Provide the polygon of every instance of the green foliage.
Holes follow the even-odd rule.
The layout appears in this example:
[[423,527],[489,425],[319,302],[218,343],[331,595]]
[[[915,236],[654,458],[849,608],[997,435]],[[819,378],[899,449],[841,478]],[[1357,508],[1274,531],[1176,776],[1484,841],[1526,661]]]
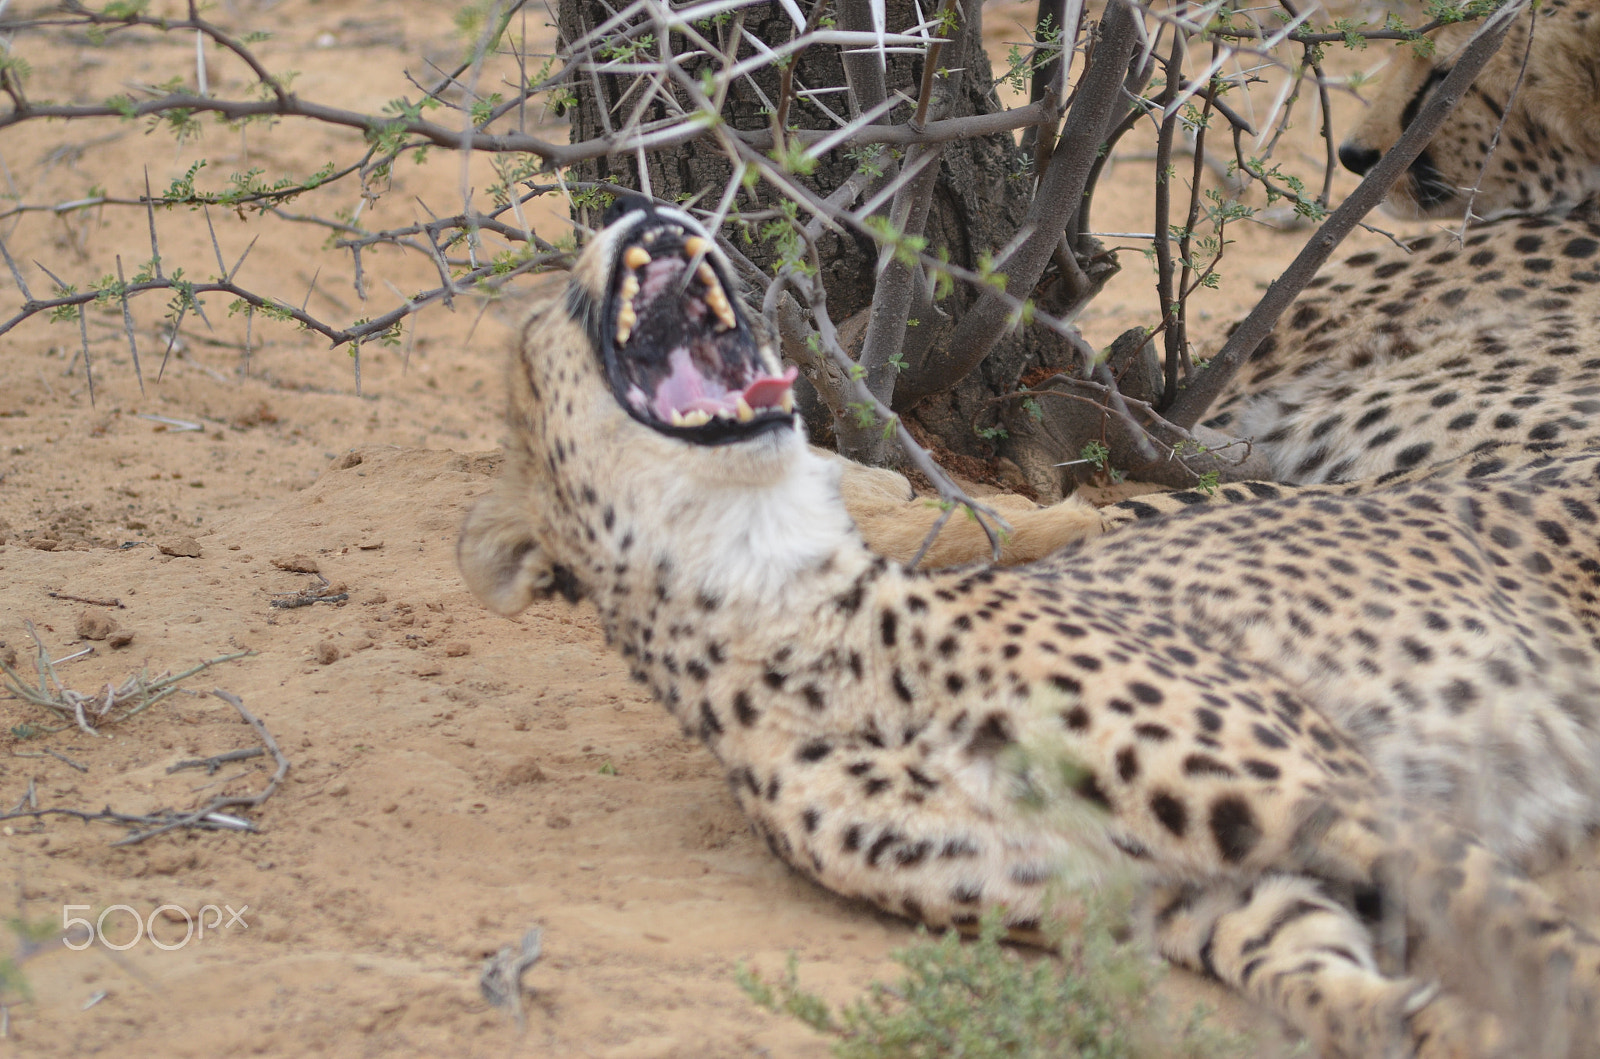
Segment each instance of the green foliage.
[[169,209],[180,205],[195,209],[208,205],[216,205],[237,210],[248,207],[259,212],[291,201],[298,196],[320,186],[335,175],[335,165],[331,161],[299,181],[285,176],[269,184],[262,179],[265,170],[258,167],[230,174],[226,189],[214,193],[197,188],[196,177],[208,164],[204,159],[192,162],[182,176],[174,178],[167,189],[157,200],[156,204]]
[[457,31],[469,44],[467,59],[472,62],[495,50],[508,27],[511,15],[510,6],[501,0],[475,0],[458,6],[454,20]]
[[493,93],[487,98],[476,100],[472,103],[470,108],[473,124],[480,127],[489,122],[494,115],[495,110],[504,100],[502,93]]
[[626,62],[641,56],[647,57],[656,49],[657,39],[654,34],[643,34],[635,38],[620,36],[611,38],[598,49],[600,57],[608,61]]
[[1110,455],[1110,450],[1103,442],[1096,440],[1091,440],[1084,445],[1079,454],[1079,458],[1090,464],[1099,472],[1105,472]]
[[31,76],[32,70],[31,64],[21,57],[11,52],[0,53],[0,80],[4,80],[8,76],[19,82],[25,81]]
[[[1008,49],[1006,70],[996,79],[996,83],[1003,81],[1016,93],[1026,93],[1029,88],[1029,80],[1037,69],[1059,56],[1062,49],[1062,31],[1047,15],[1039,25],[1039,37],[1025,54],[1019,45],[1013,45]],[[939,36],[953,37],[958,26],[947,27],[941,26]]]
[[735,972],[736,983],[755,1003],[768,1010],[789,1015],[832,1040],[833,1053],[841,1059],[1071,1059],[1198,1059],[1229,1054],[1242,1043],[1204,1024],[1204,1013],[1193,1013],[1184,1024],[1173,1025],[1153,991],[1160,970],[1139,946],[1115,940],[1113,927],[1121,918],[1103,901],[1095,901],[1080,928],[1062,945],[1061,960],[1025,956],[1003,945],[1004,925],[997,912],[985,916],[978,938],[966,943],[953,931],[896,952],[892,958],[906,971],[897,984],[873,983],[867,994],[835,1012],[825,1000],[799,988],[797,958],[791,954],[783,979],[771,984],[741,965]]
[[[778,204],[778,209],[784,216],[762,226],[759,233],[762,240],[771,244],[776,253],[773,269],[774,274],[785,268],[790,268],[800,275],[811,275],[813,271],[807,253],[806,245],[800,234],[797,203],[786,200]],[[746,175],[755,175],[755,170],[751,169]]]
[[140,17],[148,8],[150,0],[113,0],[101,10],[101,14],[108,18],[119,19],[130,19]]
[[874,216],[865,219],[864,224],[882,244],[891,249],[897,261],[908,268],[917,267],[922,252],[927,248],[929,241],[925,236],[911,236],[906,234],[893,224],[887,217]]
[[883,144],[867,144],[847,149],[845,154],[856,163],[858,172],[871,177],[881,177],[884,173],[885,150]]
[[807,176],[814,172],[819,163],[818,158],[811,154],[803,144],[796,140],[788,139],[781,146],[774,149],[770,155],[785,172],[803,176]]

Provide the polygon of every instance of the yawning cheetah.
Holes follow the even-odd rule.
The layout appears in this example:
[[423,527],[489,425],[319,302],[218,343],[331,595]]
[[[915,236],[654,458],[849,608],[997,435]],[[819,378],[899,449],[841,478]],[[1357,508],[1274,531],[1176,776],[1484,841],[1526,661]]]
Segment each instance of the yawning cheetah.
[[[669,710],[725,767],[733,793],[775,854],[825,887],[933,925],[966,925],[996,906],[1018,932],[1037,927],[1050,881],[1114,863],[1147,879],[1159,948],[1282,1013],[1332,1056],[1588,1055],[1600,1029],[1600,944],[1574,926],[1515,865],[1553,852],[1600,820],[1596,583],[1600,578],[1600,456],[1554,461],[1538,472],[1410,482],[1352,497],[1308,495],[1201,511],[1109,536],[1036,565],[919,573],[871,555],[839,499],[837,466],[810,453],[788,402],[792,377],[726,292],[730,271],[702,228],[678,210],[643,207],[623,215],[582,253],[564,296],[534,311],[510,369],[509,451],[503,480],[468,516],[458,551],[466,582],[494,610],[514,614],[541,593],[593,602],[608,639]],[[1379,968],[1370,913],[1412,942],[1404,966]]]

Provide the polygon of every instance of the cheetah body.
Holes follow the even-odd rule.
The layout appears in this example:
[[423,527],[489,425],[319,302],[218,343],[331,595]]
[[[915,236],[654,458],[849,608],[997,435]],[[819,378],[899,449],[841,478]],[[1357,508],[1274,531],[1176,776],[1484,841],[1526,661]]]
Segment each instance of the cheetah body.
[[[1591,337],[1600,321],[1600,128],[1600,1],[1558,0],[1541,6],[1531,48],[1528,41],[1532,16],[1525,13],[1428,150],[1390,195],[1391,210],[1410,216],[1458,216],[1470,203],[1475,217],[1498,217],[1466,229],[1463,238],[1441,232],[1398,246],[1356,255],[1322,271],[1219,396],[1207,425],[1256,441],[1267,457],[1275,482],[1357,482],[1502,448],[1489,469],[1520,458],[1583,451],[1600,438],[1593,424],[1600,402],[1600,346]],[[1389,147],[1451,64],[1474,27],[1462,24],[1439,31],[1431,57],[1398,49],[1366,120],[1340,150],[1349,165],[1364,171]]]
[[[1528,1045],[1575,1056],[1595,1017],[1600,949],[1514,867],[1556,851],[1600,819],[1594,591],[1600,557],[1592,527],[1600,508],[1600,456],[1552,460],[1541,471],[1425,478],[1346,497],[1310,492],[1166,519],[1027,566],[920,573],[873,555],[861,543],[839,498],[836,466],[809,453],[797,426],[766,417],[751,434],[705,440],[627,407],[629,353],[607,327],[625,251],[660,233],[698,231],[687,215],[668,210],[630,213],[584,251],[566,294],[532,315],[512,367],[506,477],[467,519],[459,552],[468,585],[494,609],[514,613],[541,592],[588,599],[632,672],[723,764],[735,797],[778,857],[829,889],[933,925],[968,926],[993,907],[1020,933],[1037,929],[1054,880],[1128,869],[1147,879],[1158,947],[1283,1013],[1330,1055],[1488,1055]],[[1382,969],[1372,929],[1350,909],[1360,894],[1375,895],[1435,959]],[[733,348],[730,333],[706,334],[695,348]]]
[[1270,462],[1274,481],[1301,483],[1361,481],[1502,448],[1500,460],[1583,451],[1600,439],[1600,344],[1592,338],[1600,322],[1600,220],[1587,212],[1567,217],[1508,218],[1470,229],[1460,245],[1444,234],[1424,236],[1404,249],[1359,254],[1319,274],[1220,396],[1207,425],[1258,442]]

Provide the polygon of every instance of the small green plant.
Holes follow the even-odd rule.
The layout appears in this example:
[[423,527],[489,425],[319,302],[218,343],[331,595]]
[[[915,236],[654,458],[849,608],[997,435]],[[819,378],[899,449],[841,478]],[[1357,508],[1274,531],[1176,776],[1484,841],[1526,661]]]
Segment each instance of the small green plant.
[[1238,1053],[1243,1042],[1213,1027],[1198,1009],[1180,1022],[1169,1017],[1152,991],[1161,969],[1139,945],[1116,940],[1114,926],[1122,920],[1106,901],[1093,901],[1081,926],[1061,944],[1061,960],[1025,955],[1003,944],[1004,924],[998,912],[984,917],[978,938],[964,942],[953,930],[938,940],[924,940],[893,955],[906,974],[894,986],[873,982],[867,994],[836,1011],[823,999],[799,988],[797,959],[792,953],[783,979],[771,983],[742,965],[735,973],[740,988],[760,1007],[792,1016],[833,1041],[833,1053],[843,1059],[917,1059],[956,1056],[972,1059],[1156,1059],[1199,1059]]
[[1094,466],[1097,471],[1104,472],[1106,468],[1106,462],[1110,456],[1110,448],[1101,441],[1091,440],[1084,445],[1079,454],[1080,459]]

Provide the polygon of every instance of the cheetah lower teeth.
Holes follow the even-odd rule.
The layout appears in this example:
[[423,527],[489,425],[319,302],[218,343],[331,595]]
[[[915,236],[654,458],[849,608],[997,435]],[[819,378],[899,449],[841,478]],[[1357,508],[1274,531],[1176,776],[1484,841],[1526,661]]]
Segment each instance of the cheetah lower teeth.
[[712,417],[709,413],[703,410],[697,409],[685,414],[678,415],[681,422],[675,425],[689,427],[699,427],[709,423]]
[[718,279],[708,263],[702,261],[697,274],[706,288],[705,301],[722,325],[721,330],[730,330],[736,328],[737,321],[728,298]]
[[785,389],[780,397],[779,406],[785,414],[792,414],[794,410],[794,399],[792,389]]
[[624,264],[631,270],[636,270],[642,268],[650,263],[652,259],[648,251],[641,246],[631,246],[624,252]]
[[736,399],[735,409],[737,420],[742,423],[747,423],[751,421],[755,418],[755,412],[742,395],[738,395]]

